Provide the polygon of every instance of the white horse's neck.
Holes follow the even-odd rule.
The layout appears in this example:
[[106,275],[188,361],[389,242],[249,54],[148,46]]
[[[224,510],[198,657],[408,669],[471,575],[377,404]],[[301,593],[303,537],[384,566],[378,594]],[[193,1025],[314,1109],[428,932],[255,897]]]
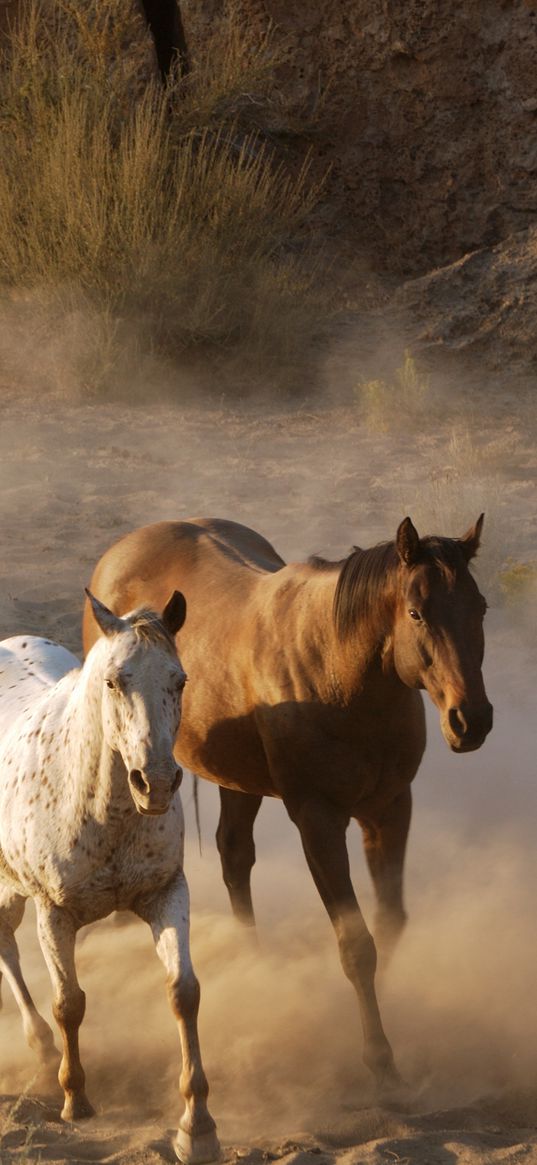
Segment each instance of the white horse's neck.
[[63,719],[63,730],[66,752],[73,778],[70,787],[71,796],[78,807],[84,806],[86,815],[101,824],[111,824],[116,820],[120,828],[127,817],[136,817],[136,811],[128,786],[126,769],[121,755],[107,745],[102,724],[102,693],[106,663],[106,640],[99,640],[79,676],[65,708]]

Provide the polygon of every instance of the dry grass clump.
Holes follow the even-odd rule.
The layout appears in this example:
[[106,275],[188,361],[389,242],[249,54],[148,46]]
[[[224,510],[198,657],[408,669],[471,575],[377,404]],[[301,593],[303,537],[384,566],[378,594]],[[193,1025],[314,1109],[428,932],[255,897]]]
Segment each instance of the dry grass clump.
[[174,357],[200,347],[218,353],[239,352],[248,370],[259,363],[276,374],[300,362],[311,345],[320,315],[313,291],[315,273],[298,234],[320,194],[305,165],[293,176],[273,161],[265,145],[243,127],[248,108],[261,101],[275,57],[268,36],[253,53],[246,51],[235,16],[228,14],[209,35],[203,63],[184,79],[176,75],[164,91],[155,73],[147,31],[134,11],[120,0],[50,0],[46,5],[30,0],[20,23],[7,40],[0,66],[0,136],[3,142],[0,175],[0,280],[4,288],[53,296],[84,296],[98,312],[132,323],[140,344],[148,351]]
[[499,573],[499,580],[500,590],[506,604],[510,606],[516,606],[537,600],[537,561],[521,561],[509,556]]
[[486,515],[481,548],[473,566],[478,580],[491,604],[516,606],[537,596],[537,569],[535,563],[525,557],[525,547],[519,545],[520,534],[512,515],[505,480],[505,467],[511,470],[517,456],[517,436],[512,432],[500,432],[492,437],[460,426],[454,428],[438,460],[438,467],[424,478],[410,508],[420,530],[460,537],[482,511]]
[[422,417],[424,408],[430,409],[430,386],[428,377],[419,369],[410,351],[404,353],[403,363],[395,372],[392,380],[375,379],[368,381],[361,381],[355,386],[354,394],[362,413],[365,422],[374,432],[386,432],[395,427],[403,427],[413,424]]

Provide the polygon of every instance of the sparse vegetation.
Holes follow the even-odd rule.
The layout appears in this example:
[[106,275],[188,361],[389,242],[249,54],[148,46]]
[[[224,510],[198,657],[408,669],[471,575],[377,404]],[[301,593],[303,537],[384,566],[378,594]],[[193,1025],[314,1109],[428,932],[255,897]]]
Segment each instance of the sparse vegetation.
[[391,381],[376,379],[365,382],[359,382],[354,391],[367,425],[376,432],[385,432],[395,426],[399,426],[411,423],[419,417],[428,401],[430,387],[428,377],[420,371],[410,351],[404,353],[403,363],[396,371]]
[[516,606],[537,599],[537,561],[519,561],[510,557],[499,572],[499,583],[501,592],[505,602],[510,606]]
[[[119,0],[52,0],[47,5],[32,0],[21,23],[9,38],[0,70],[0,135],[3,143],[0,173],[0,280],[6,293],[15,288],[55,302],[84,298],[93,312],[102,313],[108,336],[128,321],[145,351],[171,357],[200,350],[239,355],[236,374],[250,374],[256,365],[277,379],[305,359],[320,318],[313,263],[297,243],[299,232],[320,194],[305,163],[298,173],[289,174],[251,129],[276,62],[269,34],[253,52],[245,48],[238,21],[231,8],[209,35],[204,60],[187,78],[174,77],[165,92],[154,74],[148,37],[137,14]],[[104,369],[95,376],[95,386],[109,387],[115,358],[108,344]]]
[[506,464],[513,463],[516,457],[516,437],[512,431],[501,432],[492,440],[463,427],[454,428],[439,460],[439,470],[426,476],[414,498],[402,497],[401,506],[412,513],[421,532],[442,533],[460,537],[481,512],[485,513],[484,534],[478,556],[472,567],[491,604],[513,606],[537,599],[537,564],[533,559],[522,560],[514,556],[517,532],[507,508],[503,471]]

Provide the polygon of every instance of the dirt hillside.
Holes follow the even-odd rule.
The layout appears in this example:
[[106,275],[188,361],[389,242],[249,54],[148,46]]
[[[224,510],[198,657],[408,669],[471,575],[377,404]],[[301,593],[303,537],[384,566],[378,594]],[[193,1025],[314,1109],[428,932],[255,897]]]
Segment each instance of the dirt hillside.
[[[536,242],[528,229],[536,223],[537,119],[537,6],[530,0],[460,3],[455,0],[408,0],[404,5],[377,0],[312,0],[295,6],[282,0],[239,0],[246,37],[256,41],[271,23],[289,57],[278,71],[273,103],[265,118],[266,135],[279,153],[293,157],[311,148],[318,170],[332,168],[318,226],[350,280],[352,303],[359,314],[367,306],[373,275],[384,275],[382,303],[395,286],[419,276],[421,282],[397,300],[406,304],[405,329],[408,339],[431,351],[478,348],[480,357],[496,368],[516,354],[517,369],[532,372],[537,355],[533,268]],[[221,0],[185,1],[181,7],[194,57],[203,51],[204,32],[222,9]],[[452,306],[462,291],[472,310]],[[476,263],[459,265],[464,256],[478,250]]]

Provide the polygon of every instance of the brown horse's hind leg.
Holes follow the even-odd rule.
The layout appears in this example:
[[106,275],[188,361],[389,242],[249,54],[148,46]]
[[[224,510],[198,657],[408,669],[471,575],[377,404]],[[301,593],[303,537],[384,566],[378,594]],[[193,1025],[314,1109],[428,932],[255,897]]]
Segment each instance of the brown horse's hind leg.
[[383,1029],[374,986],[376,963],[375,945],[362,917],[351,882],[345,834],[349,819],[348,815],[338,810],[329,802],[319,799],[309,799],[302,804],[292,803],[284,798],[289,814],[299,829],[308,865],[335,930],[343,969],[356,991],[359,1000],[364,1040],[364,1061],[373,1073],[380,1087],[388,1090],[400,1085],[401,1081],[395,1067],[391,1048]]
[[228,891],[234,916],[243,924],[251,927],[256,926],[251,896],[250,881],[251,870],[255,862],[255,847],[253,837],[254,822],[262,801],[262,797],[220,787],[221,811],[216,836],[217,846],[220,854],[224,881]]
[[363,832],[365,852],[377,900],[377,909],[375,921],[375,940],[382,966],[386,966],[403,929],[407,918],[403,903],[403,870],[406,846],[411,816],[411,791],[409,787],[394,800],[378,820],[360,821]]

